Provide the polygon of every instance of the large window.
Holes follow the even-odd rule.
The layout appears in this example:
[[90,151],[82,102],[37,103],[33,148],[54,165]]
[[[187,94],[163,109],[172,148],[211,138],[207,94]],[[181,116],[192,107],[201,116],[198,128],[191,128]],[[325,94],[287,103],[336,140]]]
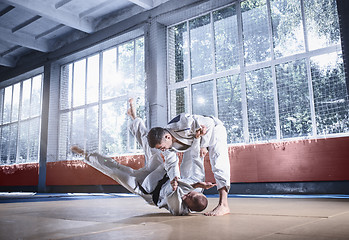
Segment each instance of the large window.
[[348,135],[349,129],[348,93],[344,74],[336,0],[246,0],[218,9],[178,24],[168,27],[168,79],[169,113],[171,118],[182,112],[216,116],[224,122],[227,129],[229,143],[245,143],[297,138],[325,137],[331,134]]
[[145,92],[144,59],[144,38],[142,37],[127,42],[71,63],[61,66],[60,99],[59,151],[59,159],[73,159],[70,149],[71,145],[78,145],[90,151],[98,151],[105,155],[111,156],[134,152],[139,148],[135,140],[127,129],[129,119],[126,114],[128,104],[128,100],[131,96],[136,100],[137,106],[137,114],[144,119],[145,115]]
[[42,74],[41,74],[12,85],[8,86],[0,90],[1,107],[0,142],[0,148],[1,159],[0,163],[6,165],[10,164],[38,162],[39,158],[40,126],[42,89]]

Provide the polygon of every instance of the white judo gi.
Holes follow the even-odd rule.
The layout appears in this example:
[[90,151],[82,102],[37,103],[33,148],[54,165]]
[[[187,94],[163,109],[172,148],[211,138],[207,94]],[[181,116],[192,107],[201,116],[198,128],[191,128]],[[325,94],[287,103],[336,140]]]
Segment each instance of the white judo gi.
[[[150,148],[147,141],[147,130],[142,119],[137,118],[131,123],[130,130],[144,149],[146,164],[142,169],[135,170],[130,167],[120,164],[111,158],[105,157],[97,153],[93,153],[86,156],[85,162],[96,169],[115,180],[129,191],[140,196],[146,200],[146,202],[152,205],[156,205],[160,208],[166,208],[174,215],[187,215],[190,211],[182,200],[182,196],[194,190],[191,184],[198,182],[196,176],[178,180],[178,187],[176,191],[173,191],[169,180],[163,177],[168,174],[166,172],[164,163],[159,150],[153,149]],[[157,202],[154,203],[154,191],[156,192],[157,185]],[[193,152],[193,157],[197,160],[198,151]],[[158,185],[161,180],[163,180],[162,185]]]
[[[169,131],[173,137],[177,139],[180,143],[175,142],[172,147],[165,156],[165,162],[168,167],[167,171],[170,178],[175,176],[179,176],[179,172],[177,159],[173,157],[173,152],[184,152],[182,163],[180,167],[180,175],[183,177],[187,177],[193,174],[194,171],[199,171],[194,174],[204,174],[203,160],[201,163],[190,160],[186,153],[191,150],[192,147],[196,140],[195,136],[197,130],[201,128],[201,124],[207,127],[207,131],[205,135],[201,136],[200,143],[200,148],[207,147],[210,161],[218,189],[226,187],[229,192],[230,186],[230,162],[228,153],[227,138],[226,130],[222,122],[218,119],[214,117],[209,117],[198,115],[193,115],[182,113],[170,121],[165,129]],[[201,166],[193,166],[194,162]]]

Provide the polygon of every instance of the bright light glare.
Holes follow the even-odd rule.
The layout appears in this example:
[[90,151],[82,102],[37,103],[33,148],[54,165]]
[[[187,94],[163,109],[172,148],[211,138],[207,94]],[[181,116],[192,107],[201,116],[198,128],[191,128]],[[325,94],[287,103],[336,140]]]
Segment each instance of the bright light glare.
[[202,97],[198,97],[197,99],[197,103],[202,105],[205,104],[205,99]]

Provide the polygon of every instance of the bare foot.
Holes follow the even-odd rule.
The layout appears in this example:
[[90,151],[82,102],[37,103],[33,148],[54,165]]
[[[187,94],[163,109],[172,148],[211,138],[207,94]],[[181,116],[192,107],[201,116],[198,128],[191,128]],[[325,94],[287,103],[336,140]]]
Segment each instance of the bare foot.
[[77,154],[84,156],[86,155],[85,151],[77,146],[72,146],[71,149],[71,151]]
[[130,106],[128,110],[127,109],[127,114],[134,120],[136,117],[136,109],[134,107],[134,99],[132,98],[129,99],[129,104]]
[[211,211],[204,214],[204,215],[209,216],[222,216],[230,213],[230,209],[229,206],[221,205],[219,205]]

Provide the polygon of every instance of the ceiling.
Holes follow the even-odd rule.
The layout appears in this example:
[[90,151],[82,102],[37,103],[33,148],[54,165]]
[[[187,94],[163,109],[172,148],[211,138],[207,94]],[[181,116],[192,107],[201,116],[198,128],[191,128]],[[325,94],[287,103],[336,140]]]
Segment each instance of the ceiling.
[[46,53],[51,52],[75,40],[77,40],[130,17],[134,15],[154,8],[169,0],[0,0],[0,68],[14,68],[22,56],[38,52]]

